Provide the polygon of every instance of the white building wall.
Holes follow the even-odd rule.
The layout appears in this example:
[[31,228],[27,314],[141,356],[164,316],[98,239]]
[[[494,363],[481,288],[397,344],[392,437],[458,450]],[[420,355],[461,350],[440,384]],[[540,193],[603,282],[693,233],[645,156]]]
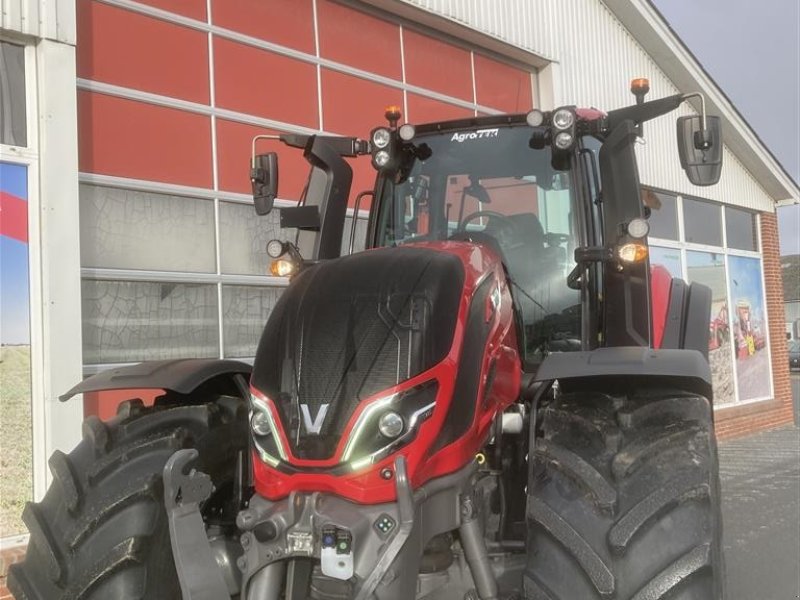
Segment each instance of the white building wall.
[[75,0],[0,0],[0,29],[19,33],[42,39],[48,39],[74,45],[76,41],[75,12]]
[[[633,77],[648,77],[651,83],[650,99],[695,90],[678,90],[658,66],[608,8],[599,0],[402,0],[524,49],[554,63],[553,72],[540,77],[540,85],[552,85],[552,89],[543,89],[540,95],[542,108],[553,108],[547,104],[573,104],[611,110],[634,102],[628,88]],[[703,188],[691,185],[680,168],[675,137],[675,118],[680,114],[691,114],[691,107],[685,107],[679,112],[658,119],[645,125],[646,144],[637,148],[642,183],[672,191],[705,198],[760,211],[774,212],[774,201],[726,146],[722,178],[717,185]]]

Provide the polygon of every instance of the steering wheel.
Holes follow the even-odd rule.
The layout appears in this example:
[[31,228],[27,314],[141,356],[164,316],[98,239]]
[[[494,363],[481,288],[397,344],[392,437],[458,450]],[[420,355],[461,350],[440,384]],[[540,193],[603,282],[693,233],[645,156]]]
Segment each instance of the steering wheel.
[[507,227],[513,231],[515,227],[514,222],[507,216],[495,211],[487,210],[480,210],[466,215],[459,224],[456,230],[456,233],[465,232],[467,223],[481,217],[486,217],[490,219],[495,219],[502,222],[503,227]]

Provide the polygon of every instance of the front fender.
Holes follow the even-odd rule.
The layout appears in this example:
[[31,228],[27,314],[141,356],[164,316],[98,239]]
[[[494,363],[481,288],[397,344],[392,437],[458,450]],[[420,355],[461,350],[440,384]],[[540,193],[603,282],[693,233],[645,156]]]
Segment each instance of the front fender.
[[216,359],[179,359],[175,360],[152,361],[106,370],[87,378],[58,398],[63,402],[78,394],[112,390],[135,389],[160,389],[186,395],[191,393],[201,386],[215,379],[240,375],[249,380],[252,367],[240,361]]

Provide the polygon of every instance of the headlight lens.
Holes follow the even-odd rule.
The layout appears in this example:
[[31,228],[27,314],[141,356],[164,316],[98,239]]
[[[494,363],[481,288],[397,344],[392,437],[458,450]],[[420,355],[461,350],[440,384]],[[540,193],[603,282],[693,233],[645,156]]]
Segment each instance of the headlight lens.
[[401,126],[398,131],[399,137],[404,141],[409,141],[414,138],[415,134],[415,129],[414,125],[408,123]]
[[527,113],[526,118],[526,123],[532,127],[538,127],[542,125],[544,121],[544,113],[537,109],[533,109]]
[[619,247],[618,252],[618,256],[624,263],[632,263],[639,262],[647,258],[648,252],[647,246],[641,243],[635,242],[630,242]]
[[374,158],[375,164],[379,167],[383,167],[387,165],[390,161],[390,157],[389,153],[385,150],[380,150],[375,154]]
[[627,228],[628,234],[632,237],[638,239],[646,237],[649,232],[649,224],[645,219],[635,218],[628,223]]
[[359,470],[381,460],[414,439],[421,424],[433,414],[438,384],[434,379],[402,392],[381,398],[370,403],[361,413],[351,432],[343,453],[342,462],[349,463],[353,470]]
[[263,461],[273,467],[277,465],[279,460],[287,460],[287,455],[278,434],[278,430],[268,403],[257,396],[250,394],[250,425],[256,450]]
[[266,248],[267,253],[271,258],[276,259],[283,255],[285,252],[285,246],[283,241],[277,239],[273,239],[268,242]]
[[379,128],[374,131],[372,135],[372,141],[375,147],[379,149],[386,148],[389,144],[391,140],[391,134],[389,130],[384,128]]
[[554,143],[557,148],[561,150],[566,150],[570,148],[572,144],[574,139],[572,134],[568,132],[562,131],[556,135]]
[[558,129],[568,129],[572,127],[575,121],[575,116],[572,110],[562,108],[558,110],[553,114],[552,121],[554,126]]
[[382,415],[379,420],[378,427],[381,434],[388,438],[392,439],[398,437],[403,432],[404,426],[403,418],[397,413],[393,411],[389,411]]

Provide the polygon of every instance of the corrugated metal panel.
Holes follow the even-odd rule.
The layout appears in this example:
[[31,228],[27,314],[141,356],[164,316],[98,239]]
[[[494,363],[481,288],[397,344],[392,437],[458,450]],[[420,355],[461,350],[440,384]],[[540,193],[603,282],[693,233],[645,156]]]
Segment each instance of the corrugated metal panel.
[[[557,101],[609,110],[629,104],[634,100],[628,90],[630,78],[643,76],[650,78],[652,98],[675,94],[679,91],[644,50],[601,1],[593,0],[401,0],[465,25],[533,53],[559,63]],[[720,183],[710,188],[699,188],[689,183],[679,166],[675,137],[675,114],[648,124],[645,128],[647,143],[636,150],[640,160],[640,175],[644,184],[762,211],[774,211],[774,201],[726,147],[724,155],[725,165]],[[691,114],[691,108],[685,107],[680,114]]]
[[0,30],[4,30],[75,45],[76,41],[75,10],[75,0],[0,0]]

